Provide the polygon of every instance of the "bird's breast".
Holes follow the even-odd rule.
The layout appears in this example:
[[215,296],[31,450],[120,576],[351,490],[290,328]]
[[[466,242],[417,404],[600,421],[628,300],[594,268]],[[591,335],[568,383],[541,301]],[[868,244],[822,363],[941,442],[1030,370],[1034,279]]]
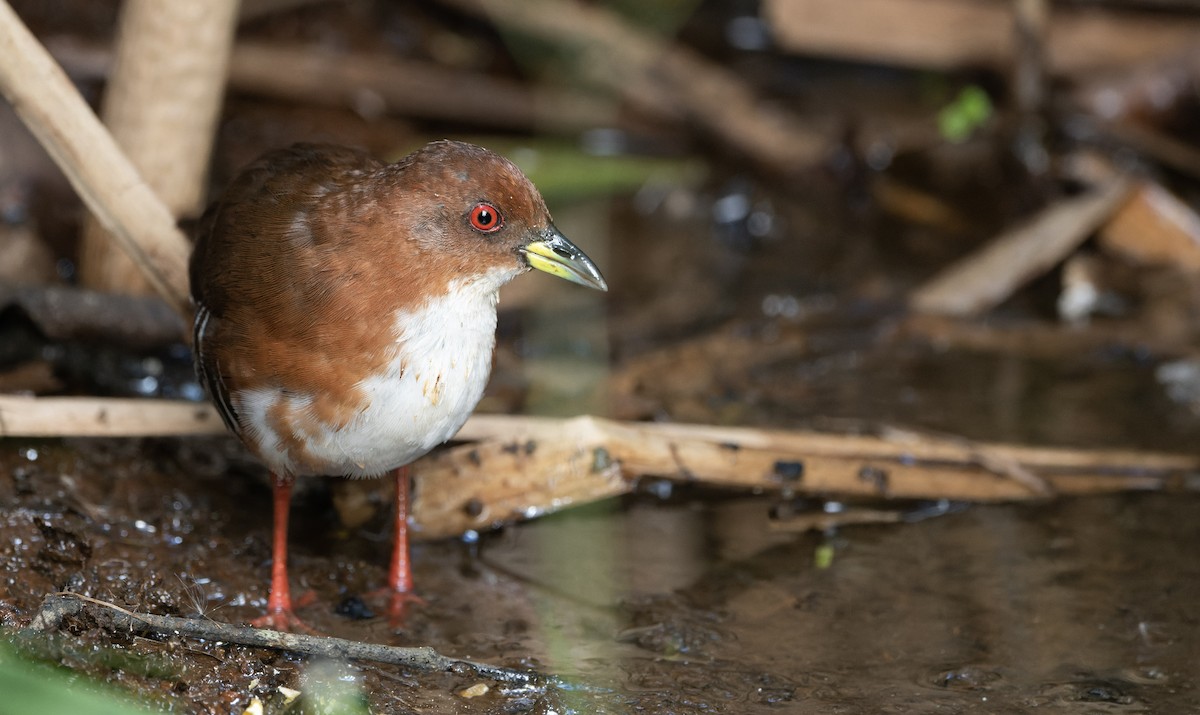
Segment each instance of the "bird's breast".
[[390,356],[382,368],[345,387],[356,396],[355,402],[330,411],[329,403],[338,404],[334,395],[294,393],[277,385],[243,390],[235,398],[248,443],[271,468],[297,474],[375,476],[408,463],[455,435],[481,398],[490,374],[496,323],[496,287],[486,282],[457,287],[417,308],[396,310],[383,330],[391,330]]

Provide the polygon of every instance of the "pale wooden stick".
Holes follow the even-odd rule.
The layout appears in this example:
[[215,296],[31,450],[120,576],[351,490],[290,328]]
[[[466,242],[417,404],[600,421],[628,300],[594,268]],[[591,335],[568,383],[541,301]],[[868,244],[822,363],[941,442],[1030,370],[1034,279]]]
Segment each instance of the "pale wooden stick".
[[[636,477],[655,476],[688,483],[817,496],[991,501],[1041,499],[1050,494],[1083,494],[1130,490],[1154,490],[1186,485],[1187,476],[1200,470],[1200,457],[1111,450],[1049,449],[908,437],[899,439],[696,425],[623,423],[588,417],[563,420],[475,416],[458,438],[490,436],[486,441],[436,453],[419,461],[414,469],[417,495],[413,511],[413,523],[422,538],[437,538],[482,529],[633,490]],[[1013,478],[1012,464],[1037,479]]]
[[624,478],[623,469],[610,455],[608,438],[597,421],[573,420],[560,423],[542,439],[516,428],[506,437],[443,451],[419,460],[413,468],[415,494],[411,521],[418,538],[439,538],[460,534],[470,529],[486,529],[630,492],[633,484]]
[[[766,0],[762,10],[778,43],[788,51],[943,70],[985,66],[1001,69],[1009,66],[1015,50],[1012,40],[1012,3],[960,0]],[[1050,73],[1075,76],[1163,58],[1196,45],[1200,38],[1200,21],[1183,15],[1059,5],[1052,10],[1048,31],[1047,60]]]
[[[457,441],[478,441],[429,455],[415,464],[414,528],[422,538],[437,538],[494,526],[629,492],[637,478],[649,476],[742,489],[822,496],[990,501],[1036,499],[1050,495],[1187,488],[1189,476],[1200,472],[1200,457],[1121,450],[1082,450],[981,443],[896,432],[883,437],[698,425],[619,422],[591,417],[562,419],[476,415],[456,437]],[[0,436],[213,434],[223,431],[219,420],[208,405],[168,401],[71,398],[25,398],[0,396]]]
[[[125,0],[121,9],[114,65],[104,96],[103,121],[135,167],[175,217],[196,216],[204,205],[207,169],[224,87],[237,13],[237,0]],[[142,295],[151,290],[139,267],[114,243],[93,217],[85,223],[79,267],[82,284],[97,290]]]
[[974,315],[992,308],[1009,297],[1016,288],[1060,262],[1077,247],[1113,212],[1129,194],[1129,181],[1115,179],[1082,196],[1063,200],[1048,207],[1024,224],[1005,233],[984,247],[945,269],[914,291],[910,303],[917,311],[958,316]]
[[979,462],[984,455],[993,455],[1036,467],[1095,470],[1110,468],[1119,469],[1131,464],[1156,469],[1192,469],[1200,466],[1200,457],[1126,450],[1080,450],[975,442],[958,438],[939,438],[891,429],[888,436],[825,433],[802,430],[785,430],[672,423],[619,422],[592,417],[581,417],[565,420],[556,418],[478,414],[471,417],[454,439],[463,441],[545,439],[558,435],[567,424],[578,423],[571,431],[588,437],[611,436],[608,425],[624,426],[661,439],[697,439],[734,448],[792,451],[835,457],[883,458],[911,461]]
[[[561,444],[599,444],[613,439],[626,445],[653,441],[666,445],[687,440],[715,445],[733,451],[748,449],[861,460],[882,459],[904,462],[938,462],[984,466],[1003,474],[990,461],[1010,462],[1030,468],[1080,472],[1143,469],[1163,471],[1200,469],[1200,457],[1130,450],[1096,449],[1082,450],[979,442],[891,430],[884,436],[671,423],[622,422],[587,416],[568,419],[526,416],[474,414],[453,439],[463,442],[496,442],[498,452],[529,451],[524,444],[562,439]],[[226,429],[210,404],[186,401],[122,398],[0,396],[0,437],[65,437],[196,436],[222,434]]]
[[38,398],[0,394],[0,437],[121,437],[202,435],[221,434],[226,429],[215,410],[207,403],[164,400],[72,397]]
[[1013,43],[1015,59],[1013,64],[1011,86],[1018,110],[1026,121],[1031,120],[1043,109],[1047,94],[1045,61],[1047,32],[1049,21],[1049,0],[1018,0],[1011,4],[1014,15],[1014,30]]
[[187,297],[187,270],[188,244],[162,200],[148,187],[57,64],[31,34],[7,2],[0,2],[0,90],[65,174],[88,207],[145,272],[155,290],[182,316],[190,315]]
[[837,0],[766,0],[761,11],[777,42],[787,51],[942,69],[1001,63],[1011,50],[1011,11],[1008,3],[979,2],[955,0],[858,0],[850,4]]

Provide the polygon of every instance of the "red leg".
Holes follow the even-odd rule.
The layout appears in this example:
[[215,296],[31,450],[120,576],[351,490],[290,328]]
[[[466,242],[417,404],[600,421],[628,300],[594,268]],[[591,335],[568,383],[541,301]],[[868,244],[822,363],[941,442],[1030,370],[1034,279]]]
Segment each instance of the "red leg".
[[413,601],[420,603],[421,599],[412,593],[413,581],[411,566],[408,527],[408,522],[410,499],[410,470],[407,465],[394,470],[395,488],[393,547],[386,592],[389,596],[389,616],[394,626],[403,621],[406,604]]
[[394,470],[395,490],[393,549],[388,578],[388,585],[395,593],[407,593],[411,591],[413,581],[411,567],[408,532],[408,524],[410,488],[410,471],[407,465]]
[[312,631],[294,614],[290,593],[287,572],[287,543],[290,502],[294,479],[290,474],[272,474],[273,508],[274,515],[271,582],[268,604],[268,613],[252,622],[253,626],[285,631],[295,630]]

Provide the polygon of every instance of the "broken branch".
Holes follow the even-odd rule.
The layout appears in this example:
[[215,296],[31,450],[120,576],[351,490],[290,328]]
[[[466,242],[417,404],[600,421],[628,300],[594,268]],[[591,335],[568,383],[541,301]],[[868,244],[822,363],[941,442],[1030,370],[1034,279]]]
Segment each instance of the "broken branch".
[[[838,496],[975,501],[1022,500],[1120,491],[1194,488],[1191,477],[1200,472],[1200,457],[1139,451],[1070,449],[982,443],[896,431],[884,437],[685,424],[621,422],[586,416],[569,419],[475,415],[454,439],[471,443],[433,453],[415,463],[416,497],[412,522],[422,538],[438,538],[496,526],[633,491],[638,477],[659,477],[685,483],[823,497]],[[224,428],[210,406],[198,403],[124,399],[0,397],[0,436],[216,434]]]
[[173,617],[132,611],[112,603],[69,592],[49,594],[29,627],[37,632],[56,629],[64,617],[87,611],[107,630],[212,640],[286,651],[304,655],[342,660],[366,661],[396,665],[429,672],[467,672],[501,682],[523,684],[559,684],[556,679],[529,672],[444,656],[430,647],[409,647],[387,646],[331,637],[289,633],[271,630],[238,626],[205,619]]

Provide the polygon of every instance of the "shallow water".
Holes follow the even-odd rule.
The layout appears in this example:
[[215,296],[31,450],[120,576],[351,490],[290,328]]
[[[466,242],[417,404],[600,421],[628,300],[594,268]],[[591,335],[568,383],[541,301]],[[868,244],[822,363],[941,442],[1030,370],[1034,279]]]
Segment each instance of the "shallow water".
[[[766,712],[785,702],[790,712],[1024,712],[1034,707],[1050,712],[1189,711],[1200,701],[1195,685],[1200,673],[1192,605],[1200,594],[1200,569],[1188,563],[1187,544],[1200,535],[1194,516],[1199,501],[1156,494],[1072,500],[1048,505],[974,507],[952,515],[913,524],[845,529],[833,536],[782,535],[767,528],[765,500],[745,498],[664,504],[642,501],[607,515],[542,520],[487,550],[487,560],[528,576],[542,627],[566,630],[576,647],[559,669],[624,674],[627,687],[654,692],[628,695],[632,703],[669,694],[694,700],[691,711]],[[611,543],[611,553],[580,555],[569,569],[530,556],[555,543]],[[833,563],[818,569],[813,554],[823,542],[833,547]],[[596,648],[608,653],[587,663]]]

